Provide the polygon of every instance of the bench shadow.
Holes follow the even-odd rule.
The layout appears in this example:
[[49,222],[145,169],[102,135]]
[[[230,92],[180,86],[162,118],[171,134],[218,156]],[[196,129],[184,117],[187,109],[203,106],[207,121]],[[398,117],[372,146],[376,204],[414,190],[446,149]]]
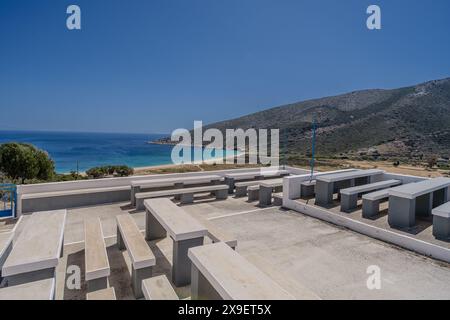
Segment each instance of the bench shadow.
[[178,199],[175,203],[180,206],[190,206],[198,204],[210,203],[215,202],[221,201],[225,201],[228,199],[217,199],[213,196],[209,195],[207,196],[195,197],[194,200],[194,202],[190,203],[181,204],[181,203]]
[[138,210],[134,208],[133,210],[129,210],[128,212],[129,214],[133,214],[143,212],[146,210]]
[[167,258],[157,245],[157,243],[162,240],[151,241],[151,242],[147,241],[150,248],[155,256],[156,260],[156,264],[153,268],[152,277],[160,275],[165,275],[180,299],[184,299],[191,296],[191,294],[189,285],[182,287],[177,287],[173,284],[172,277],[172,264]]
[[312,205],[314,205],[321,208],[326,209],[331,209],[338,208],[340,212],[340,202],[334,201],[332,203],[326,204],[315,204],[315,198],[314,201],[311,201],[307,202],[307,204]]
[[387,216],[388,214],[388,208],[387,208],[383,210],[381,210],[380,209],[379,214],[371,217],[366,218],[364,218],[372,221],[376,221]]
[[273,203],[266,205],[259,204],[259,202],[255,204],[255,207],[258,208],[264,209],[273,207],[274,208],[280,207],[281,209],[281,207],[274,204]]
[[403,228],[395,227],[395,229],[399,230],[406,233],[413,235],[416,235],[422,232],[428,228],[432,226],[432,221],[431,223],[429,219],[425,219],[422,217],[416,217],[416,222],[414,226],[409,228],[407,227]]
[[[84,249],[67,255],[67,261],[65,273],[64,281],[63,300],[86,300],[87,285],[85,279],[85,253]],[[79,267],[80,271],[80,289],[69,289],[67,283],[68,279],[70,284],[74,273],[67,273],[67,268],[73,265]]]
[[131,278],[129,269],[123,255],[123,251],[119,250],[116,243],[112,245],[107,247],[107,252],[108,258],[110,265],[111,273],[109,277],[109,286],[114,288],[116,294],[117,300],[134,300],[134,295],[131,286]]
[[128,204],[120,206],[120,209],[124,211],[129,210],[131,210],[135,208],[135,207],[131,205],[131,203]]

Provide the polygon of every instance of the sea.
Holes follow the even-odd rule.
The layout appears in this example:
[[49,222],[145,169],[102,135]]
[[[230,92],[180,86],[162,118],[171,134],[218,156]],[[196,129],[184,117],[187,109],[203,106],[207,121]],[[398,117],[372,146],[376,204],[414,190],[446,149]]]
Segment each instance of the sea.
[[[159,134],[103,133],[65,132],[54,132],[10,131],[0,131],[0,144],[8,142],[23,142],[30,143],[43,150],[46,150],[55,163],[55,168],[57,173],[68,173],[72,171],[76,171],[83,172],[90,168],[105,165],[126,165],[134,168],[151,166],[172,164],[171,155],[173,145],[156,144],[148,143],[168,135]],[[235,150],[217,150],[211,153],[210,159],[234,155]],[[194,146],[191,153],[193,156]]]

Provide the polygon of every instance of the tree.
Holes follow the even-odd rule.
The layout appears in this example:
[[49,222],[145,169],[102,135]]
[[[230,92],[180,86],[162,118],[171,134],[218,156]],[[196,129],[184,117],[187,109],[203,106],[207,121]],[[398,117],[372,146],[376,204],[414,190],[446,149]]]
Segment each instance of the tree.
[[437,156],[433,155],[432,155],[427,158],[427,164],[430,169],[432,169],[437,163]]
[[35,154],[35,158],[37,162],[38,170],[36,177],[41,180],[47,180],[51,179],[54,175],[55,171],[54,163],[50,158],[47,152],[44,151],[39,149],[34,148]]
[[35,179],[48,180],[54,175],[54,163],[45,151],[37,149],[36,147],[30,144],[12,142],[0,145],[0,169],[5,175],[14,180],[20,180],[23,185],[26,179]]

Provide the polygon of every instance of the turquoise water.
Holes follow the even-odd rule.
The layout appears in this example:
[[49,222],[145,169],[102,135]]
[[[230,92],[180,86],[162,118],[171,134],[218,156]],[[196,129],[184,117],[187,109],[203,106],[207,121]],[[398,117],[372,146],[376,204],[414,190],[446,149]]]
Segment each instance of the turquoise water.
[[[149,144],[148,141],[153,141],[166,135],[148,134],[126,134],[104,133],[40,132],[10,131],[0,131],[0,144],[13,141],[30,143],[42,149],[46,150],[54,161],[57,173],[66,173],[77,170],[77,163],[78,161],[79,171],[84,171],[95,166],[123,164],[133,167],[142,167],[156,165],[172,164],[171,153],[173,146],[165,145]],[[236,151],[230,150],[214,153],[211,158],[227,156],[233,155]]]

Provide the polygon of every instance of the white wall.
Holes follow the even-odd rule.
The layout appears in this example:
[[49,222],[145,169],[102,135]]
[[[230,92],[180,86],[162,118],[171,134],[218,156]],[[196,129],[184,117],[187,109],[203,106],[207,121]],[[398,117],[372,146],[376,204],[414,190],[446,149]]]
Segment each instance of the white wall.
[[[82,189],[130,186],[131,182],[132,181],[159,179],[163,176],[160,174],[155,174],[151,175],[147,175],[123,177],[85,180],[47,183],[24,185],[17,185],[17,193],[20,195],[24,194],[48,192],[64,191]],[[246,168],[242,169],[237,169],[221,170],[196,172],[182,173],[164,174],[164,178],[189,177],[213,174],[223,176],[228,173],[249,172],[258,172],[262,168]],[[299,172],[307,172],[307,170],[300,169],[289,167],[284,168],[293,174],[297,174]],[[263,170],[268,168],[263,166]]]
[[[106,188],[119,187],[130,187],[132,181],[160,179],[162,176],[166,178],[187,177],[191,177],[214,174],[216,175],[223,176],[230,173],[251,172],[257,172],[270,169],[269,167],[264,167],[260,168],[249,168],[209,171],[182,173],[165,174],[163,175],[159,174],[135,176],[126,177],[110,178],[73,181],[36,184],[28,185],[21,185],[17,186],[17,212],[19,216],[22,210],[22,198],[24,195],[50,192],[60,192],[84,189]],[[284,166],[275,169],[283,169],[288,170],[291,174],[295,174],[307,172],[307,170],[300,169]]]

